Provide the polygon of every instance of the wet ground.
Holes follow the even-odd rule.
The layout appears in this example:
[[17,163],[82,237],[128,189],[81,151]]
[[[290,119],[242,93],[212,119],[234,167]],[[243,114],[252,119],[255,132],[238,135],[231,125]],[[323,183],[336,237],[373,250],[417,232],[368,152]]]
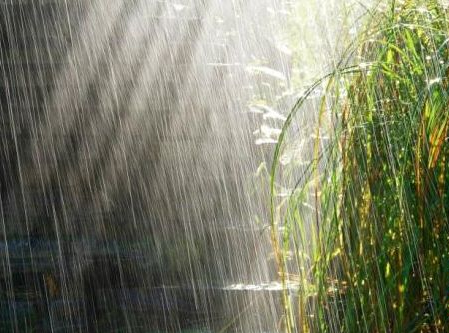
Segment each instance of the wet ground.
[[[251,306],[268,299],[277,299],[280,288],[275,284],[252,285],[236,284],[225,286],[220,285],[203,287],[199,285],[166,285],[160,280],[154,279],[145,284],[135,283],[129,275],[126,266],[132,267],[132,272],[136,272],[138,267],[142,267],[142,273],[149,277],[148,270],[152,263],[144,259],[139,251],[121,248],[115,243],[104,243],[94,251],[90,248],[90,258],[95,258],[93,264],[78,275],[72,264],[74,256],[69,249],[87,248],[87,241],[73,241],[70,245],[55,241],[18,239],[6,242],[0,242],[0,258],[3,268],[0,280],[1,287],[0,300],[0,332],[159,332],[198,332],[241,331],[241,319],[250,316],[259,316],[251,312]],[[233,309],[222,310],[232,305]],[[66,250],[60,251],[63,246]]]

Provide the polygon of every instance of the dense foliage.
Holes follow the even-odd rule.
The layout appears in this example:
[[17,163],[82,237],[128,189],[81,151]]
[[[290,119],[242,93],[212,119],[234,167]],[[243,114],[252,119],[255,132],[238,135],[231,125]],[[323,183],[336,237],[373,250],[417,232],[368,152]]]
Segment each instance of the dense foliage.
[[[284,299],[286,331],[318,332],[449,332],[449,232],[448,228],[449,194],[449,23],[447,6],[435,0],[409,0],[405,1],[389,1],[366,15],[366,24],[355,46],[351,47],[334,72],[319,81],[307,91],[294,107],[285,124],[277,146],[272,171],[272,238],[282,282],[286,285],[294,279],[299,279],[299,291],[285,291]],[[294,119],[314,90],[322,86],[324,90],[317,112],[318,116],[312,162],[306,173],[308,181],[297,181],[280,219],[277,214],[276,183],[279,178],[280,161]],[[304,215],[304,201],[312,203],[315,213]],[[330,140],[323,141],[323,134],[330,136]]]

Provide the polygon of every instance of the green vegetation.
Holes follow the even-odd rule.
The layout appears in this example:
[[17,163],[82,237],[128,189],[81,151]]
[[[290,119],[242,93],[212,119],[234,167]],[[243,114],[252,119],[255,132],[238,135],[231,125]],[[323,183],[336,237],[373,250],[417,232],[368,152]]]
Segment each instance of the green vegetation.
[[[272,241],[282,282],[286,285],[294,280],[299,286],[299,291],[284,290],[285,328],[286,332],[449,332],[449,165],[449,22],[447,6],[436,0],[404,0],[380,5],[366,15],[366,26],[359,33],[360,39],[350,48],[332,73],[315,83],[295,105],[288,117],[278,141],[271,173],[271,217]],[[298,112],[304,108],[310,96],[319,88],[324,89],[316,113],[317,117],[310,166],[300,172],[287,201],[277,195],[282,177],[296,174],[292,170],[284,172],[281,161],[289,146],[294,145],[292,129]]]

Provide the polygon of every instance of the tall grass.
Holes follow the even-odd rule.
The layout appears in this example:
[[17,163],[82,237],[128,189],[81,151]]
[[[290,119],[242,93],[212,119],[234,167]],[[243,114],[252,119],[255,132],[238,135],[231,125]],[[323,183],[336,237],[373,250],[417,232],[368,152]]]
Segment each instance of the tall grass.
[[[448,228],[449,194],[449,24],[446,5],[434,0],[391,1],[366,15],[366,23],[355,46],[350,48],[334,72],[315,83],[295,105],[286,121],[277,145],[271,172],[271,220],[272,240],[282,282],[286,285],[294,279],[299,284],[298,290],[285,289],[283,297],[285,312],[285,331],[293,332],[449,332],[449,232]],[[287,138],[298,112],[302,110],[309,95],[320,86],[325,89],[316,110],[317,118],[310,165],[295,184],[290,196],[281,208],[276,193],[281,171],[280,159],[289,145]],[[313,206],[312,213],[304,214],[304,201]],[[323,141],[325,135],[331,140]]]

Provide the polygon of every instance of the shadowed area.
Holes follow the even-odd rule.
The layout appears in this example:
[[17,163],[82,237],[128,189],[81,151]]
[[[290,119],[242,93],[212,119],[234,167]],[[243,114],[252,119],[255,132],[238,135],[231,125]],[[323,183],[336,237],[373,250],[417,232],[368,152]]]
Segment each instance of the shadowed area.
[[[20,332],[34,328],[44,332],[104,332],[116,329],[132,332],[153,330],[174,331],[189,327],[243,331],[250,329],[263,330],[275,327],[277,292],[224,290],[225,286],[237,283],[257,284],[275,279],[275,267],[267,260],[270,250],[267,233],[252,220],[255,214],[264,216],[262,195],[252,195],[250,176],[256,170],[266,151],[255,145],[251,128],[258,122],[254,115],[245,111],[251,95],[248,72],[245,66],[256,53],[272,59],[272,66],[288,75],[289,60],[273,47],[255,47],[254,42],[271,28],[258,28],[253,23],[259,7],[248,10],[248,2],[190,1],[181,2],[132,0],[72,1],[3,1],[0,5],[0,119],[1,287],[1,325],[9,332]],[[252,31],[243,39],[242,31]]]

